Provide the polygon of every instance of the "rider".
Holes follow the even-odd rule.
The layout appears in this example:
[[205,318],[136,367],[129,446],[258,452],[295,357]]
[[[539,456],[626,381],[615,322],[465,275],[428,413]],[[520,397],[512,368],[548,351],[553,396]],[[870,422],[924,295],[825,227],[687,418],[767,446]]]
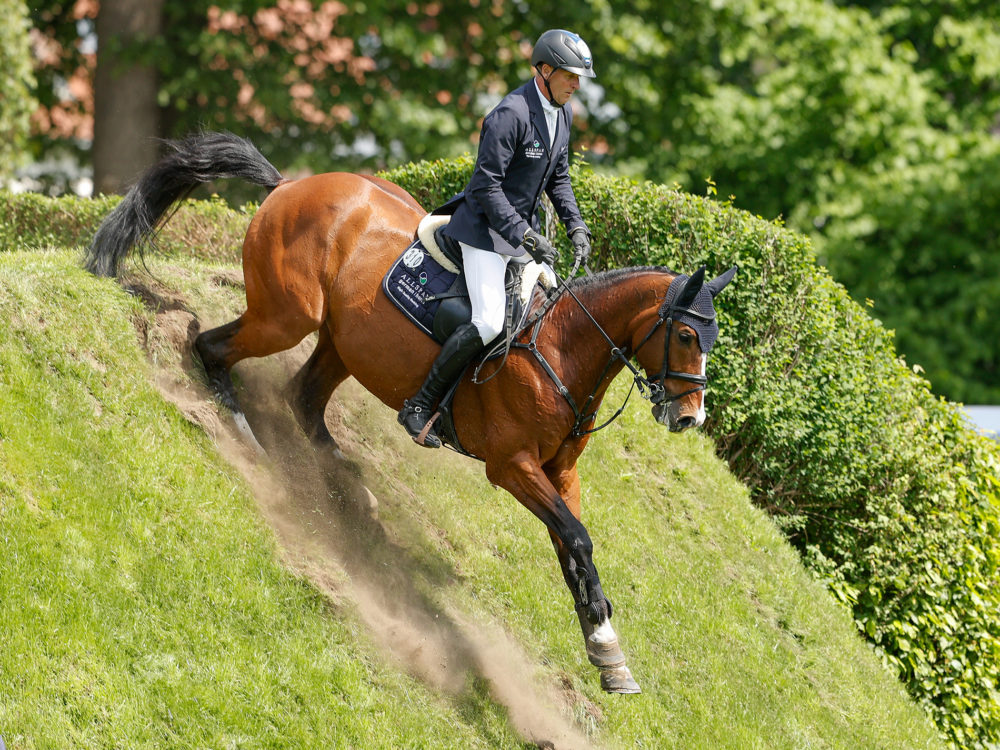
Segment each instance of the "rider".
[[431,427],[421,442],[419,436],[431,419],[438,400],[478,352],[503,331],[505,306],[504,275],[508,261],[525,262],[525,252],[538,262],[552,266],[558,251],[539,231],[538,209],[543,188],[549,197],[573,244],[575,260],[585,261],[590,252],[590,233],[581,217],[569,178],[568,161],[572,108],[565,106],[579,86],[581,77],[595,78],[590,48],[577,34],[556,28],[541,34],[532,51],[534,78],[506,96],[483,121],[477,162],[467,188],[436,214],[454,206],[454,213],[444,232],[461,245],[464,271],[472,308],[472,321],[458,327],[444,344],[418,394],[405,401],[397,419],[420,445],[437,448],[442,443]]

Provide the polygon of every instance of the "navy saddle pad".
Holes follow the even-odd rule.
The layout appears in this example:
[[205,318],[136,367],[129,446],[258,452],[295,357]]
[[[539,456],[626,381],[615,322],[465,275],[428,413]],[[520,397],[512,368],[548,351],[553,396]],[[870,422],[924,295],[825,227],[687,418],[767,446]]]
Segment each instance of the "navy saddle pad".
[[467,294],[463,284],[459,283],[460,289],[455,288],[458,274],[446,269],[427,252],[418,238],[393,264],[383,278],[382,287],[388,298],[422,331],[436,340],[434,325],[435,317],[444,299]]
[[[461,255],[456,242],[453,247],[448,245],[448,238],[441,236],[440,228],[435,234],[439,256],[435,256],[428,252],[419,238],[397,259],[383,278],[382,287],[385,294],[417,327],[441,345],[457,327],[471,318],[471,305],[463,275],[443,266],[437,259],[443,255],[442,261],[450,264],[453,270],[461,267]],[[507,265],[505,280],[509,318],[507,324],[514,332],[521,329],[532,305],[522,302],[524,265],[512,262]],[[533,289],[541,289],[540,283],[534,282]]]

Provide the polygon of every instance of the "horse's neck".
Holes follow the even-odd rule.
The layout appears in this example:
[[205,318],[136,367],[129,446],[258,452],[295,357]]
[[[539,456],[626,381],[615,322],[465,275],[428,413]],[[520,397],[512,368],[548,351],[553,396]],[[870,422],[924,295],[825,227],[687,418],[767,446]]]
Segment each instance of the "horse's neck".
[[[575,375],[582,381],[594,383],[607,366],[611,357],[611,348],[601,331],[627,356],[636,342],[643,337],[656,321],[657,311],[673,276],[661,270],[638,270],[633,274],[629,274],[583,285],[575,293],[580,303],[565,294],[562,300],[564,313],[561,348],[564,353],[573,352]],[[624,365],[620,359],[611,364],[608,375],[615,376]]]
[[[618,348],[629,349],[637,337],[641,338],[644,327],[651,327],[655,321],[658,309],[674,276],[664,271],[643,269],[602,284],[583,288],[576,296]],[[573,322],[572,327],[580,329],[582,336],[587,328],[591,329],[599,338],[604,339],[577,304],[573,303],[574,310],[570,312]]]

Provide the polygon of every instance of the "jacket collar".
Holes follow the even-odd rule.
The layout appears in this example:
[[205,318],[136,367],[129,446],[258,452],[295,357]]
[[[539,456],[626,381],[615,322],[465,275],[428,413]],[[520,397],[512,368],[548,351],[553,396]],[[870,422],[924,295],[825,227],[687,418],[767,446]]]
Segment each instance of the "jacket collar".
[[559,116],[560,124],[551,148],[549,144],[548,126],[545,116],[543,104],[540,98],[537,86],[532,78],[523,87],[529,110],[531,122],[541,144],[550,155],[565,129],[564,114],[560,111]]

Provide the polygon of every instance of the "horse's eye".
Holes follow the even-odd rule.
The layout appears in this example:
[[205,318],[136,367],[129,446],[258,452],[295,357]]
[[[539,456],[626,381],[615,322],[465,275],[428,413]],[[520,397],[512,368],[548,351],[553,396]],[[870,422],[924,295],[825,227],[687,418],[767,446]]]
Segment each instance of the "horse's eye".
[[678,335],[679,341],[683,344],[689,344],[694,340],[694,336],[688,332],[680,332]]

